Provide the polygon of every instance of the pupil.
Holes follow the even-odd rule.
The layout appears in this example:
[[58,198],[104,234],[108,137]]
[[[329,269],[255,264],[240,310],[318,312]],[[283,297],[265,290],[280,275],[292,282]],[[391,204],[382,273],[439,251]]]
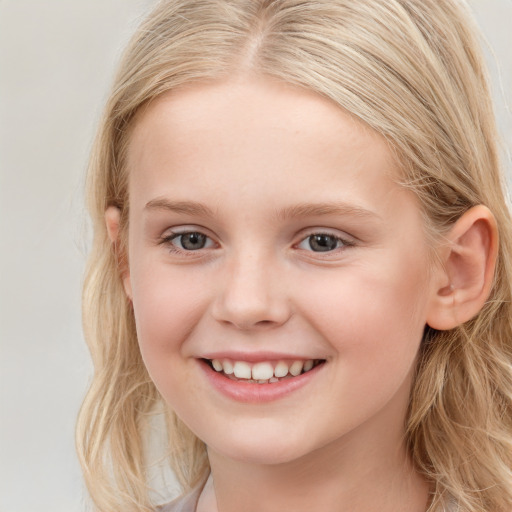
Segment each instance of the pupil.
[[314,235],[310,237],[309,244],[312,250],[319,252],[325,252],[330,251],[336,249],[337,245],[337,240],[335,236],[329,235],[323,235]]
[[181,236],[181,243],[184,249],[191,250],[195,250],[203,248],[205,245],[206,240],[206,236],[200,233],[189,233]]

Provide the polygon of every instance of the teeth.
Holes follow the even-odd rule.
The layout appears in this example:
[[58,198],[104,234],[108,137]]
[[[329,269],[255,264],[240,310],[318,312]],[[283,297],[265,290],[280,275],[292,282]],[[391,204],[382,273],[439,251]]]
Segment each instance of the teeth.
[[300,374],[302,371],[304,366],[304,362],[302,361],[295,361],[290,367],[289,371],[291,375],[296,376],[300,375]]
[[233,374],[234,370],[233,364],[229,361],[228,360],[224,360],[222,364],[224,373],[228,375],[229,375]]
[[222,372],[232,378],[243,379],[253,383],[269,383],[278,382],[281,378],[300,375],[301,373],[309,371],[315,366],[315,362],[311,359],[306,361],[296,360],[290,366],[284,361],[278,361],[274,367],[272,362],[260,362],[252,365],[244,361],[237,361],[213,359],[211,364],[215,371]]
[[223,369],[223,367],[222,363],[218,360],[212,360],[212,365],[214,369],[218,372],[222,371]]
[[281,377],[285,377],[288,373],[288,366],[285,362],[281,361],[279,362],[278,362],[274,370],[274,375],[279,378]]
[[263,362],[257,363],[252,367],[252,378],[259,381],[261,380],[265,381],[269,379],[274,376],[274,370],[271,364],[267,362]]
[[234,374],[237,378],[246,379],[251,379],[251,368],[249,364],[245,362],[240,361],[236,361],[234,365]]

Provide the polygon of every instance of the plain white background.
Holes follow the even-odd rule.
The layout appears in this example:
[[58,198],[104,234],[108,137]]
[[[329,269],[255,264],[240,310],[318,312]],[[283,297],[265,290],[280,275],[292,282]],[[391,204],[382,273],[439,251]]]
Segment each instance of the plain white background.
[[[0,0],[0,512],[77,512],[85,510],[85,493],[74,449],[73,433],[75,418],[92,370],[81,332],[80,307],[80,288],[89,239],[82,198],[85,166],[93,135],[121,49],[143,14],[156,0]],[[492,74],[497,113],[506,153],[512,149],[512,55],[512,0],[471,0],[472,5],[490,46],[486,51]],[[510,180],[510,156],[505,155]]]

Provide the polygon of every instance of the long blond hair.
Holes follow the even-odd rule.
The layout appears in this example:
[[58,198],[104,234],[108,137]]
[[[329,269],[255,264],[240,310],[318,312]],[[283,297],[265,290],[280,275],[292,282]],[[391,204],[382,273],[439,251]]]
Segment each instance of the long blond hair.
[[[95,367],[94,379],[81,410],[77,430],[78,451],[91,496],[100,512],[151,511],[144,445],[151,413],[162,400],[144,368],[137,342],[132,308],[124,293],[121,278],[129,203],[125,158],[131,123],[140,106],[164,92],[191,83],[227,78],[232,74],[251,70],[315,92],[329,99],[384,136],[403,165],[403,185],[414,191],[420,199],[428,231],[434,236],[445,231],[470,207],[483,203],[493,212],[499,225],[500,246],[494,284],[489,300],[476,318],[453,330],[443,332],[427,329],[420,355],[406,426],[407,440],[416,468],[432,482],[434,493],[433,507],[451,496],[465,512],[510,512],[512,508],[512,251],[511,219],[504,195],[504,185],[499,162],[495,123],[485,69],[474,24],[461,0],[161,0],[135,34],[124,55],[97,135],[88,173],[88,205],[95,233],[84,289],[84,329]],[[204,446],[170,410],[168,414],[169,461],[185,489],[196,484],[209,469]],[[121,247],[111,247],[106,230],[103,213],[110,204],[121,209]]]

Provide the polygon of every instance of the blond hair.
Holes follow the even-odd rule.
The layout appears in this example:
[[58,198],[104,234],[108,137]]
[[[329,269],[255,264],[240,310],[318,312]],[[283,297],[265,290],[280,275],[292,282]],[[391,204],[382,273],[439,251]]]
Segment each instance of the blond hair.
[[[138,347],[132,308],[122,288],[123,247],[111,247],[106,230],[103,213],[110,204],[121,209],[121,225],[126,236],[129,203],[125,158],[131,123],[139,107],[162,93],[189,83],[229,78],[233,73],[254,72],[318,92],[387,138],[403,167],[403,184],[418,195],[428,231],[434,237],[446,231],[465,211],[477,204],[487,205],[498,221],[500,244],[495,279],[490,298],[478,316],[458,328],[442,332],[427,328],[421,351],[406,424],[407,442],[416,467],[433,483],[433,508],[451,497],[466,512],[509,512],[512,508],[512,245],[510,214],[504,196],[504,185],[499,162],[495,122],[485,70],[474,25],[465,5],[456,0],[162,0],[134,35],[122,60],[92,153],[88,177],[88,203],[95,233],[84,289],[84,328],[95,366],[94,378],[80,413],[77,431],[78,450],[91,496],[100,512],[153,510],[149,497],[144,445],[150,413],[162,401],[144,367]],[[185,488],[195,485],[209,469],[204,445],[169,411],[170,463]]]

